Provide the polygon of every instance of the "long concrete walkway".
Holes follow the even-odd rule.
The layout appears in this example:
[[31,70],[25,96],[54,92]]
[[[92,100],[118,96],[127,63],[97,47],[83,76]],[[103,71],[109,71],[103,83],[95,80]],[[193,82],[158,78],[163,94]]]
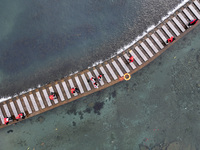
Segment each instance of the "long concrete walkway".
[[[11,117],[15,118],[19,113],[24,112],[26,115],[26,119],[36,115],[75,100],[79,98],[90,94],[103,89],[120,82],[125,73],[132,74],[139,70],[148,64],[156,58],[179,39],[193,29],[199,22],[197,24],[190,28],[187,26],[190,20],[196,19],[200,19],[200,4],[199,0],[194,0],[187,3],[173,14],[152,30],[145,36],[127,50],[115,57],[99,65],[89,69],[83,71],[73,75],[51,83],[35,90],[0,103],[0,128],[7,127],[4,124],[4,117]],[[100,87],[96,89],[92,83],[87,81],[92,77],[98,77],[99,74],[104,74],[102,81],[97,81]],[[72,87],[79,87],[80,93],[72,95],[70,91]],[[49,100],[49,96],[51,92],[55,92],[58,98],[53,101]],[[173,43],[166,45],[166,40],[172,36],[173,36],[177,39]],[[128,57],[133,56],[135,61],[131,63],[128,62]],[[16,119],[8,124],[16,123]]]

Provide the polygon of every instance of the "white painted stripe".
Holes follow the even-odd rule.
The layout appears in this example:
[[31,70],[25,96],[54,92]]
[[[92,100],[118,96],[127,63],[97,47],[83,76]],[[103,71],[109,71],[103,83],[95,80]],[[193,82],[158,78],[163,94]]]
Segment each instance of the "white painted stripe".
[[45,98],[48,105],[48,106],[52,106],[51,102],[50,101],[49,96],[46,90],[47,89],[44,89],[42,90]]
[[104,68],[101,66],[100,69],[102,73],[103,73],[105,78],[108,83],[112,82],[111,81]]
[[[54,87],[49,87],[50,94],[52,91],[54,93],[55,92],[53,88]],[[58,99],[56,98],[53,100],[52,100],[56,105],[58,103]]]
[[80,93],[84,93],[84,91],[81,83],[77,75],[75,78],[77,84],[80,91]]
[[[72,80],[73,79],[69,79],[68,81],[71,88],[75,88],[74,84]],[[73,95],[76,96],[79,94],[75,92]]]
[[184,9],[183,10],[183,11],[185,14],[189,19],[189,20],[193,20],[194,19],[191,15],[186,8]]
[[136,68],[136,67],[134,63],[133,62],[129,62],[128,60],[129,58],[127,54],[124,54],[124,56],[127,61],[127,63],[128,61],[131,66],[133,70],[134,69]]
[[1,109],[0,107],[0,117],[2,124],[4,124],[4,120],[5,116],[4,117]]
[[44,103],[40,94],[38,90],[36,93],[36,97],[37,96],[39,102],[42,109],[46,108],[45,107]]
[[164,42],[166,43],[167,39],[166,38],[159,29],[156,31],[157,33]]
[[118,59],[118,60],[127,73],[130,72],[129,68],[127,66],[124,62],[120,56]]
[[147,58],[139,48],[140,47],[136,46],[135,49],[138,53],[143,59],[145,61],[149,60]]
[[112,61],[112,63],[115,68],[121,77],[125,75],[124,74],[119,67],[115,61]]
[[86,87],[89,92],[91,89],[91,88],[84,74],[81,75],[81,76]]
[[186,26],[188,26],[188,22],[189,23],[181,13],[179,13],[178,16]]
[[13,102],[10,102],[10,105],[14,114],[15,117],[19,116],[18,115],[16,108]]
[[6,113],[7,117],[11,117],[11,115],[9,110],[7,104],[4,104],[3,107]]
[[170,21],[167,22],[168,25],[171,29],[176,35],[177,36],[181,35],[180,34],[178,31]]
[[138,64],[139,65],[143,64],[142,63],[135,53],[131,50],[131,51],[128,52],[133,56],[135,60]]
[[169,38],[173,36],[166,27],[167,26],[163,25],[162,28],[166,34],[167,34]]
[[[100,75],[97,70],[98,69],[94,69],[93,71],[97,78],[97,80],[99,75]],[[101,85],[104,85],[103,78],[103,76],[99,82]]]
[[21,103],[20,99],[17,99],[16,101],[18,105],[19,109],[21,113],[25,113],[25,112]]
[[31,114],[32,112],[31,108],[27,99],[28,98],[24,96],[23,99],[27,109],[28,113]]
[[62,83],[62,84],[68,99],[72,98],[71,97],[71,95],[69,91],[65,82],[64,80]]
[[192,5],[187,6],[189,7],[189,8],[194,14],[198,19],[200,19],[200,15],[199,14],[196,10]]
[[55,86],[58,92],[59,96],[62,102],[63,101],[65,100],[59,85],[60,84],[56,84]]
[[143,42],[139,44],[142,46],[142,47],[146,52],[149,56],[149,57],[153,57],[153,54],[151,52]]
[[117,78],[117,77],[113,70],[109,64],[106,64],[106,66],[108,70],[112,76],[115,81]]
[[165,48],[164,47],[158,38],[153,34],[151,36],[156,43],[160,48],[161,49]]
[[34,97],[33,94],[30,94],[29,96],[33,105],[33,106],[35,110],[36,111],[40,110],[39,109],[37,105]]
[[200,3],[196,0],[194,2],[194,3],[199,10],[200,10]]
[[149,38],[146,39],[146,40],[149,45],[153,50],[156,54],[158,52],[158,50]]
[[182,32],[186,31],[185,30],[185,29],[182,25],[177,19],[178,18],[174,17],[172,19]]

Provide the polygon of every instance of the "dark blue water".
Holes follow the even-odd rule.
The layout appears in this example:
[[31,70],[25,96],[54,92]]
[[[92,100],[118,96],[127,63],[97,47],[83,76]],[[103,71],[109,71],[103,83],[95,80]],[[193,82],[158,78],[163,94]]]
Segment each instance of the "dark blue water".
[[32,87],[35,87],[39,84],[44,84],[63,77],[78,70],[82,70],[90,66],[95,62],[99,60],[108,58],[121,47],[122,47],[144,31],[147,27],[158,22],[166,13],[182,1],[178,0],[173,1],[169,0],[153,1],[143,0],[139,1],[135,0],[88,0],[66,1],[62,0],[58,1],[54,0],[50,1],[26,1],[22,0],[17,2],[12,2],[1,0],[0,11],[0,86],[1,96],[12,95]]

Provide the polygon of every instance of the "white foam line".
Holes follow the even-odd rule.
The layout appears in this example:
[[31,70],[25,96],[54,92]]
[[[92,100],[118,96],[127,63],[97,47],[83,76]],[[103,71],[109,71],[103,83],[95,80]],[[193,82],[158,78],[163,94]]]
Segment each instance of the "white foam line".
[[[93,63],[92,66],[89,66],[88,69],[92,67],[96,66],[112,58],[121,53],[133,45],[142,38],[150,31],[152,30],[167,18],[172,14],[178,9],[183,6],[183,5],[189,1],[190,0],[184,0],[179,4],[172,10],[168,12],[166,16],[162,17],[162,18],[156,25],[152,25],[147,28],[141,35],[137,36],[134,40],[116,51],[115,53],[111,54],[110,58],[108,58],[103,61],[104,60],[99,60]],[[33,90],[37,88],[30,88],[28,90],[20,92],[20,95],[16,94],[12,97],[14,97],[24,94]],[[4,97],[0,98],[0,102],[2,102],[12,98],[11,96],[7,96],[9,97]],[[75,71],[74,73],[70,73],[68,76],[74,75],[75,74],[79,72],[80,71]],[[43,85],[39,85],[36,87],[38,88],[45,85],[45,84]],[[67,77],[66,75],[65,77]]]
[[[126,45],[125,45],[121,48],[116,51],[118,52],[116,52],[110,55],[112,56],[108,57],[110,58],[103,60],[106,61],[112,58],[121,53],[132,46],[138,41],[142,38],[149,32],[152,30],[167,18],[177,10],[189,1],[190,0],[184,0],[179,4],[172,10],[168,12],[166,16],[162,17],[160,21],[155,25],[152,25],[147,28],[142,34],[138,36],[132,41]],[[92,64],[93,67],[99,64],[99,62],[102,63],[104,62],[101,60],[98,61]],[[87,67],[90,68],[92,67]]]

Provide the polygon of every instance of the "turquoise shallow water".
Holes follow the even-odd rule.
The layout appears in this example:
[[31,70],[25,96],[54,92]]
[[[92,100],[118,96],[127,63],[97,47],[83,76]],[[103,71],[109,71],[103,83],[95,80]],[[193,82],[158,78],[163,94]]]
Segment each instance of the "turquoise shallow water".
[[35,1],[32,0],[28,1],[22,0],[15,2],[0,0],[0,73],[0,96],[10,96],[32,87],[35,87],[39,84],[44,84],[56,80],[76,71],[85,69],[90,66],[95,62],[99,60],[109,58],[112,54],[132,40],[144,31],[149,26],[158,22],[162,16],[166,15],[168,11],[174,8],[181,0],[160,0],[159,3],[155,0],[125,0],[87,0],[67,1],[63,0],[57,1],[53,0]]
[[[0,143],[2,150],[12,149],[19,150],[26,149],[55,150],[123,150],[138,150],[140,145],[146,145],[151,148],[164,142],[180,141],[186,144],[193,144],[198,150],[200,137],[199,129],[200,119],[200,80],[199,76],[200,72],[200,26],[198,26],[186,36],[179,40],[164,53],[146,67],[134,74],[129,82],[124,81],[113,86],[63,106],[8,127],[0,130],[0,134],[1,138]],[[8,130],[13,130],[13,132],[7,133]]]

